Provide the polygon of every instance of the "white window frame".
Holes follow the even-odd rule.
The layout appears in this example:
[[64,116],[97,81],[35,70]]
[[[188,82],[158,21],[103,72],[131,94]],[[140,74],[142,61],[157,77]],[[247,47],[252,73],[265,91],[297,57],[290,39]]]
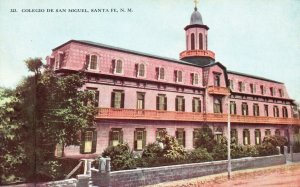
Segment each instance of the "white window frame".
[[[88,70],[93,71],[97,71],[99,68],[99,62],[98,64],[99,60],[99,55],[95,54],[89,54],[89,61]],[[91,69],[92,56],[96,56],[96,68],[95,69]]]
[[[165,68],[163,67],[157,67],[158,69],[158,80],[165,80],[166,75]],[[161,69],[163,69],[164,73],[164,76],[165,77],[161,78]]]
[[[192,85],[199,85],[200,80],[199,79],[200,76],[199,75],[197,72],[193,72],[192,75]],[[197,83],[195,83],[195,78],[197,75]]]
[[[184,75],[182,70],[175,70],[176,72],[176,83],[183,83],[184,81]],[[180,71],[181,73],[181,81],[179,81],[179,75],[178,77],[179,73]]]
[[[114,74],[116,74],[123,75],[124,73],[124,60],[119,58],[117,59],[113,59],[114,67],[114,71],[113,69]],[[121,71],[122,72],[117,72],[117,65],[118,61],[121,61],[122,66]]]
[[[138,64],[137,73],[137,77],[144,78],[146,77],[146,71],[147,73],[146,68],[146,64],[144,63],[138,63],[137,66]],[[144,76],[140,75],[140,66],[143,65],[144,65],[144,75],[142,75]]]

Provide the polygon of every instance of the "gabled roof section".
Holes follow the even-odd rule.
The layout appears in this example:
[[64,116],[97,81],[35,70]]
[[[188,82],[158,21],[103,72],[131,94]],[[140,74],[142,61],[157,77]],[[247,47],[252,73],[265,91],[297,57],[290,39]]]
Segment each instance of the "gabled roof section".
[[100,43],[90,41],[82,40],[71,40],[51,50],[53,51],[62,47],[68,44],[73,42],[83,44],[92,46],[102,48],[109,49],[117,51],[124,52],[132,54],[134,54],[142,56],[149,57],[157,59],[164,60],[168,61],[182,64],[187,65],[195,66],[200,67],[196,65],[188,62],[171,58],[165,57],[160,56],[147,53],[137,51],[133,50],[127,49],[122,48],[108,45]]
[[230,70],[226,71],[230,74],[234,74],[236,75],[249,77],[261,80],[272,82],[280,84],[284,84],[284,83],[273,80],[258,76],[248,74],[232,71]]

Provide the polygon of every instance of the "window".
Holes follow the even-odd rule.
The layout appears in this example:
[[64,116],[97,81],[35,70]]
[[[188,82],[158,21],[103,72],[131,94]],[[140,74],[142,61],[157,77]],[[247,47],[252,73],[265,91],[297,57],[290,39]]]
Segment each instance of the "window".
[[177,96],[175,99],[175,110],[178,111],[185,111],[185,101],[184,97],[180,96]]
[[139,64],[137,65],[138,67],[138,77],[145,77],[145,64]]
[[261,131],[259,129],[255,129],[255,144],[257,145],[261,144]]
[[112,92],[111,99],[111,107],[114,108],[124,108],[124,96],[125,98],[124,94],[125,95],[123,91],[121,90],[115,90]]
[[94,153],[96,152],[97,136],[97,131],[96,133],[95,129],[86,129],[81,132],[80,152],[81,154],[85,154]]
[[110,132],[109,133],[109,146],[116,146],[122,143],[123,143],[123,132],[121,128],[112,128]]
[[254,87],[252,83],[250,85],[250,92],[253,93],[254,93]]
[[195,37],[193,32],[191,35],[191,50],[194,50],[195,48]]
[[281,136],[279,135],[281,134],[279,129],[276,129],[275,131],[275,135],[277,136]]
[[178,70],[175,70],[174,73],[175,78],[175,82],[183,82],[183,77],[182,79],[183,74],[182,76],[182,71]]
[[123,72],[123,64],[122,60],[113,60],[114,69],[114,73],[118,74],[122,74]]
[[264,105],[264,114],[265,116],[269,116],[268,107],[268,105]]
[[265,136],[271,136],[271,130],[270,129],[266,129],[265,132]]
[[220,74],[214,74],[214,86],[215,86],[219,87],[220,85]]
[[95,55],[91,55],[90,64],[90,65],[89,69],[94,70],[98,69],[97,68],[97,56]]
[[282,89],[277,90],[279,91],[279,93],[280,97],[284,97],[284,93]]
[[246,103],[242,103],[242,115],[248,115],[248,104]]
[[237,129],[231,129],[231,143],[236,144],[238,144],[238,136]]
[[134,149],[137,150],[142,150],[146,145],[146,133],[145,129],[141,128],[137,128],[134,132]]
[[167,97],[163,94],[159,94],[156,99],[158,100],[156,100],[157,106],[156,104],[157,108],[155,109],[160,110],[167,110]]
[[199,83],[199,75],[196,73],[192,73],[191,75],[191,79],[192,85],[198,85]]
[[238,84],[239,88],[238,86],[239,92],[241,92],[245,91],[245,84],[244,83],[240,81],[239,83],[238,81]]
[[259,105],[257,104],[253,104],[253,115],[255,116],[259,116]]
[[236,114],[236,103],[234,101],[230,101],[230,114]]
[[158,68],[157,69],[157,74],[158,80],[164,80],[165,76],[165,69],[162,67]]
[[145,101],[145,93],[137,92],[137,109],[144,109]]
[[274,106],[273,109],[273,116],[275,117],[279,117],[279,111],[278,106]]
[[203,37],[202,33],[199,33],[199,49],[202,50],[203,48]]
[[287,119],[288,115],[287,107],[282,107],[282,114],[285,119],[286,117]]
[[248,129],[244,129],[243,132],[243,144],[246,145],[250,145],[250,131]]
[[274,96],[274,88],[272,87],[270,87],[270,95],[273,96]]
[[166,128],[158,128],[156,132],[156,139],[159,139],[164,138],[167,133],[166,130]]
[[[88,92],[88,91],[93,93],[93,98],[92,98],[94,102],[94,106],[97,107],[99,107],[99,90],[98,92],[97,88],[87,87],[88,88],[84,91]],[[91,102],[88,100],[83,103],[86,105]]]
[[234,84],[233,80],[229,80],[230,85],[230,89],[233,90],[234,90]]
[[198,140],[199,142],[200,136],[200,130],[201,129],[198,128],[194,129],[193,134],[193,147],[196,147]]
[[192,103],[192,112],[201,112],[201,100],[198,98],[193,98]]
[[205,38],[206,42],[205,45],[206,43],[206,48],[205,48],[207,51],[208,47],[208,39],[207,35],[205,35],[206,39]]
[[215,98],[214,101],[214,113],[222,113],[222,104],[221,99],[217,98]]
[[179,127],[176,131],[176,138],[180,146],[181,144],[184,148],[185,146],[185,133],[184,129],[180,128]]
[[260,89],[261,95],[265,95],[266,93],[266,86],[265,88],[262,84],[260,87]]
[[215,139],[218,143],[222,143],[221,140],[222,142],[223,133],[223,129],[219,127],[218,127],[215,132]]

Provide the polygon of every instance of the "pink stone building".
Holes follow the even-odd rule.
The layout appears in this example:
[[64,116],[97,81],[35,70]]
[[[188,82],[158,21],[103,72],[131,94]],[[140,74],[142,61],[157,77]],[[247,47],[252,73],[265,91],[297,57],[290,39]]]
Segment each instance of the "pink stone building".
[[186,50],[180,53],[180,60],[173,59],[88,41],[71,40],[53,49],[52,54],[47,57],[47,62],[57,73],[70,73],[84,70],[87,74],[86,83],[82,90],[94,90],[99,110],[95,122],[95,128],[83,130],[81,137],[82,141],[81,146],[70,146],[64,148],[64,157],[89,157],[102,153],[107,146],[127,142],[132,149],[138,151],[142,150],[147,144],[155,141],[161,130],[165,129],[169,134],[175,136],[182,145],[188,150],[193,149],[194,143],[197,138],[197,130],[206,124],[213,129],[217,139],[219,135],[227,135],[227,117],[229,111],[231,116],[232,136],[237,137],[239,144],[260,144],[265,136],[279,134],[287,137],[290,141],[291,126],[299,124],[299,120],[293,118],[293,101],[289,96],[283,83],[265,78],[232,71],[229,70],[220,63],[216,62],[214,52],[208,50],[208,26],[203,24],[201,16],[196,7],[190,18],[190,24],[185,27],[186,37]]

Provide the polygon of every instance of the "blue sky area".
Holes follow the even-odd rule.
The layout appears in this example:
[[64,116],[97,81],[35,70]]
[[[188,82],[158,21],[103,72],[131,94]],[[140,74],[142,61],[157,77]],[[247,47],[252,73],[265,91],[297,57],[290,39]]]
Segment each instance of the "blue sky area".
[[[29,57],[45,57],[51,53],[51,49],[71,39],[88,40],[120,47],[178,59],[179,53],[185,49],[184,27],[188,24],[194,5],[192,0],[95,0],[48,0],[0,0],[0,86],[13,87],[28,73],[23,61]],[[261,76],[285,83],[290,96],[300,102],[300,0],[213,0],[200,0],[198,9],[202,15],[204,23],[210,27],[208,37],[209,43],[208,48],[216,53],[216,60],[221,62],[230,70]],[[92,9],[131,8],[134,12],[118,13],[109,12],[87,13],[50,13],[22,12],[22,9],[83,9],[81,8]],[[16,13],[10,11],[10,9],[18,9]]]

